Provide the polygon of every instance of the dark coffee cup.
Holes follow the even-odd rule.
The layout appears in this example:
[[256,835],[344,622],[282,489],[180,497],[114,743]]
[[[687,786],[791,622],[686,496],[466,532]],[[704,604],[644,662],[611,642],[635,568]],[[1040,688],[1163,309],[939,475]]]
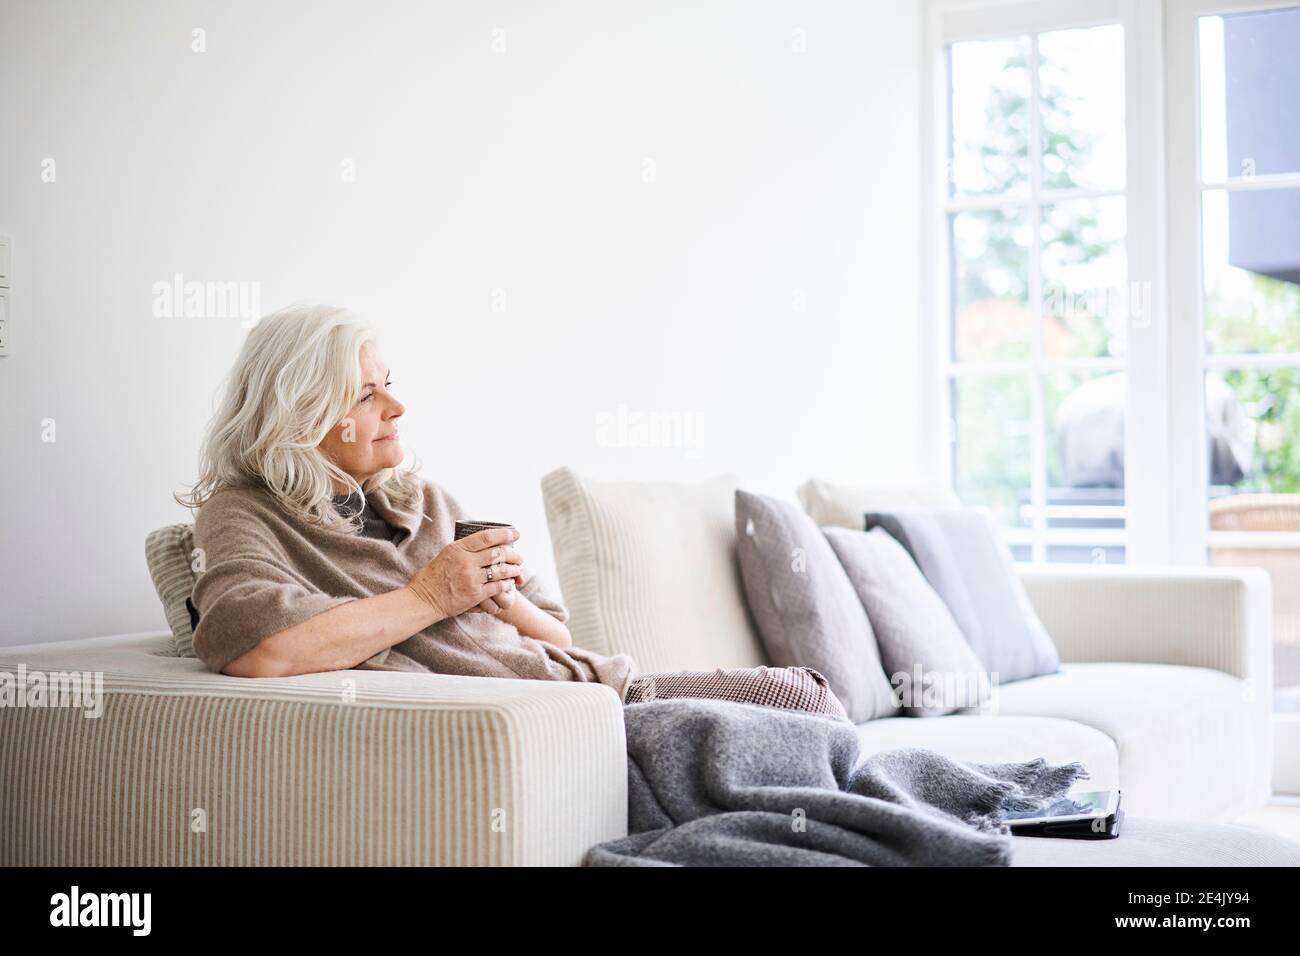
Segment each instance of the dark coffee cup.
[[459,540],[469,535],[492,528],[513,528],[512,524],[495,522],[464,520],[457,520],[455,524],[455,535],[454,540]]

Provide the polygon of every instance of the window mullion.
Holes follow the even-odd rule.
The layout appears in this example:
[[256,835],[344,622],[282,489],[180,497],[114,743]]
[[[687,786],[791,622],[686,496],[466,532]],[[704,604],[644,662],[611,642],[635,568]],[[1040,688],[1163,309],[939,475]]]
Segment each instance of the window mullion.
[[1164,85],[1167,138],[1165,157],[1168,266],[1168,350],[1167,423],[1169,526],[1169,559],[1173,564],[1200,565],[1206,564],[1208,479],[1204,393],[1202,304],[1200,131],[1199,126],[1200,81],[1197,54],[1197,17],[1167,5],[1164,27]]
[[1042,173],[1041,166],[1040,93],[1038,34],[1030,36],[1029,68],[1030,84],[1028,161],[1030,173],[1030,197],[1029,210],[1031,229],[1029,284],[1029,304],[1032,322],[1031,421],[1031,476],[1032,530],[1031,559],[1035,562],[1046,561],[1046,469],[1042,310],[1041,237]]
[[1125,21],[1126,267],[1128,312],[1125,318],[1127,385],[1125,432],[1124,495],[1127,503],[1127,562],[1133,565],[1166,565],[1171,559],[1171,508],[1177,494],[1175,485],[1180,478],[1171,458],[1169,277],[1165,251],[1166,208],[1163,14],[1157,5],[1134,4],[1126,8]]

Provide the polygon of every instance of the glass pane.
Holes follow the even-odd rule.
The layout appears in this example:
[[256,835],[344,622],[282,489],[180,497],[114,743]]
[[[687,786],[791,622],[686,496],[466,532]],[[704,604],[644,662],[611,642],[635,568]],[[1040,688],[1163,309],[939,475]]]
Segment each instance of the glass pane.
[[1000,360],[1029,358],[1032,348],[1031,314],[1028,306],[1029,260],[1032,237],[1027,211],[1021,208],[958,213],[950,217],[951,242],[954,258],[952,352],[956,360]]
[[[1044,352],[1049,358],[1118,356],[1124,353],[1125,318],[1128,314],[1125,237],[1126,227],[1125,201],[1121,196],[1103,199],[1066,201],[1043,206],[1041,228],[1044,329]],[[1136,312],[1149,306],[1149,294],[1145,296],[1137,289],[1138,298],[1133,304]]]
[[1042,141],[1042,182],[1045,188],[1123,189],[1125,181],[1125,88],[1123,27],[1115,25],[1052,32],[1039,35],[1040,116]]
[[1028,190],[1029,174],[1029,41],[1027,36],[1006,40],[953,43],[949,50],[951,129],[951,161],[950,192],[958,194],[996,194]]
[[988,507],[999,521],[1009,526],[1026,526],[1020,512],[1020,503],[1027,498],[1030,485],[1030,394],[1028,376],[969,375],[952,380],[954,486],[963,504],[974,507]]
[[1300,83],[1300,6],[1289,9],[1200,18],[1198,23],[1201,99],[1202,173],[1206,182],[1231,177],[1300,172],[1300,97],[1295,96]]
[[[1270,507],[1285,503],[1271,500],[1279,494],[1300,504],[1300,369],[1241,369],[1207,373],[1205,381],[1210,482],[1212,499],[1210,503],[1211,528],[1222,527],[1216,521],[1226,521],[1237,506],[1224,498],[1235,495],[1267,495]],[[1272,513],[1252,511],[1231,520],[1273,520]],[[1300,528],[1250,527],[1242,525],[1234,530],[1300,530]]]
[[[1101,503],[1122,504],[1124,483],[1124,447],[1126,392],[1126,374],[1122,373],[1072,372],[1050,372],[1044,376],[1044,385],[1048,486],[1053,492],[1088,490],[1106,493],[1080,497],[1081,503]],[[1107,523],[1064,524],[1060,527],[1122,527],[1113,510]]]
[[1267,353],[1300,351],[1300,188],[1239,191],[1210,190],[1203,194],[1203,225],[1204,311],[1207,350],[1216,353]]
[[1125,564],[1125,548],[1120,545],[1097,546],[1091,545],[1052,545],[1047,547],[1046,556],[1048,562],[1087,564]]
[[[1044,376],[1045,443],[1047,468],[1046,521],[1047,529],[1120,529],[1124,528],[1125,483],[1124,460],[1126,380],[1125,373],[1055,372]],[[1049,550],[1048,560],[1123,563],[1123,548],[1071,545]],[[1032,506],[1025,509],[1032,519]]]

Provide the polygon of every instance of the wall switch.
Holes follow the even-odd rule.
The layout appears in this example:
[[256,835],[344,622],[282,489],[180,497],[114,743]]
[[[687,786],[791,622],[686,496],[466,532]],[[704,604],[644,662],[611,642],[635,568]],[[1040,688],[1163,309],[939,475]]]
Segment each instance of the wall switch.
[[0,236],[0,287],[8,287],[11,285],[10,281],[10,241],[8,236]]

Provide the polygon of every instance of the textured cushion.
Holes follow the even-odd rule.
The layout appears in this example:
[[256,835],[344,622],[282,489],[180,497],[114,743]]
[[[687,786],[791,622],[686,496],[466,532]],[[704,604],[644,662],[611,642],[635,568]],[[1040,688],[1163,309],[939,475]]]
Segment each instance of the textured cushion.
[[145,553],[150,574],[163,607],[166,619],[172,634],[175,654],[180,657],[194,658],[191,616],[187,602],[194,588],[196,576],[191,563],[194,549],[191,522],[161,527],[146,536]]
[[1120,761],[1119,776],[1126,811],[1136,815],[1229,821],[1250,808],[1252,765],[1252,703],[1245,681],[1209,668],[1133,663],[1066,663],[1058,673],[996,687],[993,699],[976,711],[982,715],[1055,717],[1094,727],[1115,741]]
[[866,528],[883,527],[905,547],[929,582],[948,607],[966,639],[996,683],[1006,683],[1057,671],[1060,662],[1057,650],[1034,611],[1015,572],[1009,550],[988,518],[981,512],[966,510],[917,510],[865,514]]
[[807,481],[797,489],[799,499],[807,514],[821,527],[833,526],[864,530],[864,514],[868,512],[886,512],[921,508],[954,509],[960,507],[960,503],[950,488],[935,486],[887,487],[862,487],[839,484],[815,478]]
[[568,626],[576,646],[607,655],[626,653],[633,657],[639,673],[759,666],[768,663],[745,605],[735,554],[733,497],[738,479],[728,475],[694,483],[591,481],[564,467],[543,477],[542,490],[559,581],[570,616]]
[[825,677],[812,668],[798,667],[773,668],[763,665],[755,668],[717,668],[711,671],[681,671],[640,676],[631,682],[624,703],[628,705],[662,699],[681,698],[704,698],[796,710],[847,720],[846,712],[832,691]]
[[737,490],[735,498],[735,520],[738,552],[745,593],[769,659],[778,666],[807,666],[824,674],[854,723],[897,713],[869,621],[850,581],[818,526],[795,506],[772,498]]
[[989,697],[988,679],[983,666],[963,636],[946,605],[929,584],[903,547],[881,527],[867,532],[827,526],[823,530],[866,611],[877,641],[882,664],[905,714],[916,717],[937,717],[965,706],[978,706]]

